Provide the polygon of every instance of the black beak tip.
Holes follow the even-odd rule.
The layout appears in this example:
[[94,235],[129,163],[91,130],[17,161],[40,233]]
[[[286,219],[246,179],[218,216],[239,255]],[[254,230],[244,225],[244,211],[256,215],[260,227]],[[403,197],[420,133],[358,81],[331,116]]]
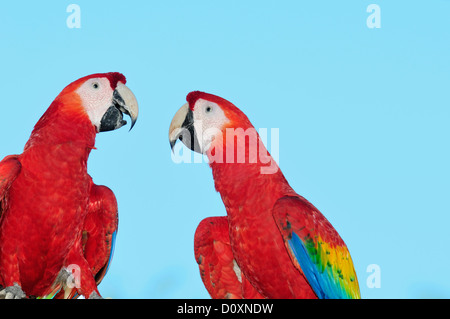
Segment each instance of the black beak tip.
[[174,150],[173,149],[177,141],[178,140],[173,140],[175,141],[168,141],[170,142],[170,146],[173,153]]
[[137,120],[132,120],[130,129],[128,130],[131,131],[135,125],[136,121]]

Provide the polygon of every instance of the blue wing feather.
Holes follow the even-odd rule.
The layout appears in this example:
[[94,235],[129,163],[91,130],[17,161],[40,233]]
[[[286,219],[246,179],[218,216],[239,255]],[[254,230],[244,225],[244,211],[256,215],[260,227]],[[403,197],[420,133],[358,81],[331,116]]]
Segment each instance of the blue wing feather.
[[302,270],[305,276],[318,298],[323,299],[328,297],[324,290],[321,283],[321,274],[318,272],[316,267],[309,257],[305,247],[300,239],[296,233],[292,233],[292,238],[288,242],[289,246],[292,251]]
[[113,256],[115,248],[115,244],[116,240],[117,230],[113,232],[111,240],[111,246],[109,259],[107,263],[107,267],[105,273],[106,274],[108,272]]
[[303,274],[318,298],[325,299],[360,298],[359,288],[351,257],[345,244],[330,223],[311,205],[304,200],[294,197],[287,196],[278,200],[274,208],[274,216],[292,260],[294,264]]

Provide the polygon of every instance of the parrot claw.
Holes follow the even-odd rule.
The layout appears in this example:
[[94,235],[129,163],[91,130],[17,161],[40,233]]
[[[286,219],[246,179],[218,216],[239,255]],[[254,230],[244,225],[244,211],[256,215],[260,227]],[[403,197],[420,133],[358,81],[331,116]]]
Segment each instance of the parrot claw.
[[63,267],[59,273],[53,285],[53,287],[57,286],[59,284],[63,284],[67,285],[68,282],[72,275],[73,274],[66,269],[68,268]]
[[90,295],[88,299],[103,299],[102,297],[98,295],[94,290]]
[[26,298],[26,294],[25,294],[20,286],[16,283],[13,284],[15,285],[7,287],[0,291],[0,299],[22,299]]

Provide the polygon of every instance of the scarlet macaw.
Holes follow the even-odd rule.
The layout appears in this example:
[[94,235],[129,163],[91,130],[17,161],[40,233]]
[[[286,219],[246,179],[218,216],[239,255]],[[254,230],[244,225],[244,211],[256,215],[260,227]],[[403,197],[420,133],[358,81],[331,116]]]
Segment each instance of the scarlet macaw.
[[230,102],[215,95],[195,91],[187,94],[187,101],[174,116],[169,129],[169,138],[172,149],[179,138],[190,149],[207,155],[212,171],[216,190],[220,193],[228,216],[207,218],[200,223],[195,234],[194,245],[196,259],[199,265],[202,279],[210,295],[214,298],[360,298],[358,282],[350,254],[344,242],[328,220],[309,202],[291,188],[278,166],[268,152],[245,114]]
[[[87,161],[91,150],[95,148],[96,133],[118,129],[127,123],[123,119],[123,112],[131,117],[133,127],[137,119],[138,109],[136,98],[127,86],[125,77],[119,73],[106,73],[86,76],[75,81],[62,90],[35,126],[22,154],[9,156],[0,161],[0,284],[3,288],[0,292],[2,298],[49,297],[61,298],[82,295],[88,298],[100,298],[97,286],[103,278],[111,260],[118,220],[117,202],[114,194],[108,187],[95,185],[87,172]],[[80,283],[75,287],[66,283],[73,270],[80,276],[72,284]]]

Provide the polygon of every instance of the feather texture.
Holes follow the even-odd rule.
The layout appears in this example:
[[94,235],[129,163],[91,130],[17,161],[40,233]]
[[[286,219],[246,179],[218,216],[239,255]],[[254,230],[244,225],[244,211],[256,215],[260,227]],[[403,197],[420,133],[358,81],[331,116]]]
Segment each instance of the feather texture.
[[[216,190],[220,193],[227,212],[228,237],[221,237],[231,246],[227,253],[227,264],[230,269],[230,261],[234,260],[249,283],[265,298],[360,298],[359,289],[355,271],[347,247],[335,229],[315,207],[291,188],[278,166],[268,174],[262,173],[264,167],[275,163],[245,114],[230,102],[222,98],[206,93],[195,91],[187,96],[189,107],[193,109],[197,100],[202,99],[216,103],[229,120],[221,127],[223,139],[217,138],[213,140],[207,153],[212,171]],[[241,143],[236,143],[236,138],[228,138],[226,132],[227,128],[248,130],[256,134],[256,138],[241,139]],[[227,159],[228,150],[245,155],[244,161],[238,162],[217,161],[217,159]],[[210,249],[219,234],[212,232],[203,241]],[[257,142],[257,159],[250,160],[250,149],[256,145],[249,145],[252,140]],[[210,286],[229,286],[218,277],[212,276]],[[217,259],[214,264],[214,270],[226,265]]]
[[[75,91],[85,81],[93,77],[103,76],[109,79],[112,86],[116,86],[118,81],[125,82],[125,78],[120,73],[92,74],[68,85],[55,99],[35,126],[22,154],[5,158],[0,164],[0,285],[6,287],[18,284],[28,296],[54,298],[69,297],[81,294],[88,296],[94,292],[99,295],[97,286],[105,274],[111,259],[117,225],[117,204],[114,194],[107,187],[95,185],[87,172],[87,161],[91,150],[95,148],[95,138],[97,131],[83,108],[80,97]],[[80,286],[72,290],[67,289],[64,282],[58,282],[61,270],[71,265],[76,265],[80,270]]]

